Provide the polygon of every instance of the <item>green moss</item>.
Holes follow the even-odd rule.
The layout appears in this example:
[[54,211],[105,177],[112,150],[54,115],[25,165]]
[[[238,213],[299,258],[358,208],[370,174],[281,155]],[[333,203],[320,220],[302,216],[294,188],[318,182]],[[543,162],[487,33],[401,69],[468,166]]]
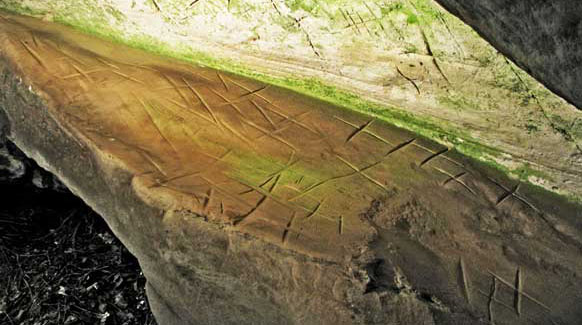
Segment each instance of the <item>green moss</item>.
[[300,9],[310,13],[316,13],[316,9],[318,6],[317,2],[313,0],[285,0],[286,4],[292,11],[296,11]]
[[[267,181],[269,177],[273,176],[284,168],[289,161],[279,160],[271,156],[265,156],[259,155],[255,152],[238,151],[234,154],[229,156],[224,160],[228,160],[230,164],[238,167],[226,173],[231,177],[238,180],[244,180],[249,184],[261,184]],[[328,178],[334,175],[335,170],[326,170],[325,167],[314,169],[306,168],[300,164],[296,164],[291,167],[286,169],[280,175],[282,183],[294,183],[300,179],[308,183],[316,182],[319,180]]]
[[394,14],[402,14],[406,16],[406,22],[409,24],[419,24],[419,18],[414,12],[413,8],[401,2],[397,2],[395,3],[385,4],[380,7],[381,13],[383,18],[387,18]]
[[408,13],[407,22],[409,24],[417,24],[419,23],[419,19],[418,18],[414,13],[410,13],[409,15]]
[[385,3],[380,6],[382,17],[388,17],[393,14],[397,13],[406,15],[406,22],[409,24],[420,24],[428,26],[433,23],[436,19],[442,19],[442,14],[439,10],[431,1],[423,0],[412,0],[408,1],[399,1],[391,3]]
[[498,173],[519,179],[525,183],[525,188],[529,195],[538,196],[539,201],[552,202],[561,202],[562,207],[570,206],[570,209],[574,210],[579,209],[578,205],[582,204],[582,197],[578,197],[570,194],[569,195],[559,194],[537,184],[534,184],[526,178],[530,176],[535,176],[544,179],[545,173],[532,169],[527,163],[516,170],[522,170],[521,177],[516,173],[504,166],[491,161],[480,161],[475,164],[482,168],[489,169],[489,173],[493,174]]
[[150,8],[150,9],[155,10],[156,8],[156,6],[154,2],[152,1],[154,0],[147,0],[143,2],[145,3],[144,4]]
[[440,105],[448,107],[458,111],[467,110],[480,110],[480,105],[469,98],[468,98],[456,93],[450,93],[445,96],[437,96],[437,100]]
[[540,131],[539,130],[538,126],[532,123],[527,123],[525,126],[526,129],[528,134],[536,133]]
[[39,10],[22,4],[19,0],[15,1],[6,0],[5,2],[0,2],[0,8],[1,8],[7,11],[12,12],[23,15],[32,16],[41,16],[47,13],[46,12],[45,10]]
[[419,52],[418,48],[413,44],[407,44],[404,51],[405,54],[414,54]]
[[549,113],[548,118],[552,121],[554,131],[560,133],[564,139],[570,142],[577,142],[582,140],[582,120],[577,119],[572,122],[565,121],[560,115]]
[[579,117],[571,123],[571,127],[570,129],[572,136],[576,139],[581,140],[582,138],[582,117]]
[[384,4],[384,5],[380,7],[382,16],[387,16],[393,12],[398,12],[403,10],[404,6],[401,2],[395,2],[397,3]]
[[487,161],[496,166],[494,158],[500,156],[501,152],[494,148],[482,144],[465,133],[446,126],[441,123],[437,123],[428,118],[419,118],[412,114],[394,107],[374,103],[360,98],[350,93],[322,83],[314,79],[283,79],[283,80],[262,75],[253,74],[253,77],[263,81],[290,89],[303,94],[323,100],[342,108],[357,111],[378,118],[391,124],[416,133],[446,145],[453,146],[461,153],[480,160]]
[[542,179],[553,180],[550,176],[545,173],[538,170],[533,169],[529,164],[523,164],[522,166],[518,168],[511,171],[511,173],[519,178],[520,180],[525,181],[529,181],[529,178],[533,176]]
[[497,54],[493,53],[486,52],[482,53],[479,53],[479,56],[472,56],[472,59],[474,59],[478,62],[481,67],[488,67],[495,63],[496,57],[497,59]]
[[415,9],[422,17],[424,23],[428,24],[432,23],[435,19],[442,19],[442,14],[436,6],[435,6],[433,1],[421,0],[410,0],[410,2]]
[[510,91],[514,93],[528,93],[528,88],[520,79],[517,75],[510,71],[504,71],[501,69],[496,69],[495,80],[495,84],[496,86]]

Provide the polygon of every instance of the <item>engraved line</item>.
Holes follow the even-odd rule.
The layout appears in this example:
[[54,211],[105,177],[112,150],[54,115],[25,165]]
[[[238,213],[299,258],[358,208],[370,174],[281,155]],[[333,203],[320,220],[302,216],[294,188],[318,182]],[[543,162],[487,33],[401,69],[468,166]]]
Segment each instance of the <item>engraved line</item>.
[[519,183],[510,191],[508,191],[499,198],[496,203],[496,206],[498,206],[503,203],[503,202],[514,194],[518,189],[520,185],[520,183]]
[[[262,197],[252,209],[247,213],[243,215],[239,216],[234,220],[233,225],[238,225],[249,217],[262,206],[268,197],[267,195],[263,195]],[[280,174],[276,176],[272,185],[268,190],[268,193],[272,193],[275,189],[278,184],[280,178]]]
[[210,206],[213,195],[213,187],[210,187],[210,188],[207,193],[207,197],[206,197],[203,205],[203,209],[204,213],[207,213],[209,206]]
[[[463,168],[465,168],[465,167],[462,163],[458,162],[451,158],[445,155],[442,155],[441,157],[446,160],[447,160],[452,163]],[[415,142],[413,145],[424,150],[434,154],[436,152],[420,144]],[[451,150],[450,148],[449,151]]]
[[434,153],[430,156],[423,160],[419,165],[421,167],[426,164],[432,160],[445,153],[449,151],[449,149],[448,147],[446,148]]
[[356,131],[355,131],[347,138],[345,142],[347,143],[349,142],[359,134],[366,131],[366,127],[367,128],[375,121],[372,119],[360,127],[358,127]]
[[461,273],[463,284],[463,290],[468,304],[471,305],[471,297],[470,292],[468,275],[463,258],[461,257],[459,260],[459,265]]
[[195,111],[195,110],[183,105],[176,101],[172,99],[167,99],[166,97],[166,100],[170,101],[170,102],[179,107],[184,109],[189,112],[196,115],[198,117],[212,124],[217,125],[217,123],[209,118]]
[[221,125],[225,127],[225,128],[236,136],[242,141],[249,145],[250,147],[255,148],[255,143],[254,143],[242,134],[240,133],[233,127],[225,121],[223,120],[222,119],[219,123],[219,125]]
[[[313,211],[301,205],[290,202],[273,195],[267,191],[263,189],[250,184],[240,179],[235,178],[228,175],[224,175],[229,178],[230,178],[239,183],[253,189],[254,190],[261,194],[266,195],[273,200],[283,206],[290,209],[299,209],[305,211],[309,213]],[[322,217],[330,221],[334,221],[334,219],[321,213],[318,213],[320,217]]]
[[188,87],[191,91],[199,100],[205,108],[212,118],[216,123],[217,124],[219,124],[218,120],[214,113],[210,107],[196,89],[191,86],[185,78],[182,78],[183,81]]
[[406,141],[402,143],[395,146],[386,153],[385,156],[386,157],[391,154],[401,149],[402,149],[410,144],[412,144],[416,139],[417,138],[413,138],[411,139]]
[[510,283],[491,271],[490,270],[486,271],[491,275],[497,278],[500,282],[504,284],[510,288],[517,291],[522,295],[545,309],[551,312],[551,309],[547,306],[523,291],[518,289]]
[[493,303],[496,298],[495,296],[497,291],[497,281],[495,276],[492,277],[492,282],[488,299],[488,318],[491,325],[495,325],[494,318],[493,307]]
[[[386,144],[393,146],[394,144],[380,136],[368,130],[365,130],[364,132],[369,135]],[[348,121],[338,116],[334,116],[334,118],[340,121],[357,129],[359,128],[359,126]]]
[[207,166],[205,166],[203,171],[198,171],[190,173],[187,173],[171,177],[159,182],[153,186],[151,187],[159,186],[163,186],[163,185],[174,181],[183,178],[201,175],[205,172],[207,172],[212,169],[220,162],[221,162],[228,156],[233,152],[230,148],[226,153],[221,156],[217,158],[213,157],[214,161]]
[[520,291],[523,291],[523,289],[522,270],[519,266],[516,271],[515,285],[516,289],[514,293],[514,302],[515,310],[518,316],[521,316],[521,312],[522,300],[521,296]]
[[456,175],[453,175],[440,168],[436,167],[432,167],[436,170],[445,175],[449,176],[450,177],[441,184],[443,187],[451,181],[454,181],[459,184],[466,188],[471,194],[476,195],[476,193],[466,184],[461,180],[459,178],[467,174],[467,172],[462,172]]
[[165,79],[169,82],[171,86],[178,94],[183,100],[186,105],[190,104],[186,96],[181,92],[179,87],[177,83],[167,75],[166,74],[162,74]]
[[326,184],[329,182],[347,177],[357,174],[357,172],[352,172],[350,173],[345,175],[335,176],[329,178],[322,181],[320,181],[312,185],[307,188],[302,192],[291,198],[287,200],[289,201],[293,201],[298,199],[308,194],[317,188]]
[[317,205],[305,218],[305,220],[309,220],[310,219],[318,213],[322,205],[325,201],[326,199],[324,198],[320,203],[319,201]]
[[227,92],[228,90],[229,92],[229,88],[227,83],[226,82],[226,81],[219,72],[216,72],[216,73],[218,77],[221,81]]
[[[71,74],[64,76],[58,77],[64,80],[72,79],[74,78],[84,76],[80,73],[73,73],[75,74]],[[100,69],[95,69],[84,71],[84,73],[88,75],[99,72],[108,71],[109,71],[109,69],[105,69],[99,68]]]
[[[247,92],[251,92],[254,91],[244,85],[230,78],[228,78],[229,80],[237,86],[247,91]],[[274,105],[271,101],[266,98],[259,93],[255,93],[254,95],[264,100],[268,103],[272,105]]]
[[[387,188],[380,182],[374,179],[361,171],[359,168],[340,156],[336,154],[335,155],[336,157],[347,165],[351,168],[356,172],[364,177],[384,190],[387,191]],[[373,166],[377,165],[377,163],[376,162]],[[371,166],[366,167],[371,169]]]
[[74,64],[71,64],[76,71],[84,77],[90,82],[94,82],[93,81],[87,73],[80,68]]
[[262,115],[271,125],[274,129],[277,129],[276,125],[274,123],[271,118],[267,115],[263,108],[257,104],[254,100],[250,100],[250,101],[257,109]]
[[150,112],[147,104],[140,98],[137,95],[133,94],[142,105],[146,114],[158,133],[162,138],[173,150],[178,155],[178,151],[174,146],[166,137],[163,133],[153,117]]
[[117,66],[105,60],[100,58],[97,58],[95,59],[102,63],[106,65],[115,69],[119,70],[121,69]]
[[239,96],[239,99],[245,97],[253,95],[257,95],[260,92],[268,88],[269,86],[270,85],[265,85],[255,90],[249,91],[248,92],[244,94]]
[[139,80],[121,72],[110,69],[108,70],[113,73],[131,81],[133,81],[140,84],[145,85],[145,83],[140,80]]
[[206,182],[216,190],[246,206],[248,207],[252,207],[252,204],[248,203],[247,201],[243,200],[227,191],[220,188],[218,185],[207,178],[203,176],[200,176],[201,180],[202,179]]
[[245,117],[245,116],[240,109],[235,103],[231,101],[219,92],[211,88],[209,88],[211,92],[212,92],[218,96],[223,100],[225,101],[225,104],[227,104],[235,109],[241,116]]
[[419,95],[421,94],[420,88],[418,86],[414,81],[414,80],[407,76],[400,70],[398,66],[396,66],[396,69],[399,74],[405,79],[411,83],[415,88]]
[[278,136],[272,134],[268,131],[252,122],[245,119],[241,121],[255,128],[263,133],[269,137],[282,143],[288,146],[295,151],[297,151],[297,150],[294,145],[290,143],[284,139]]
[[284,244],[286,243],[288,234],[291,229],[293,221],[294,221],[296,214],[296,213],[297,212],[293,211],[292,215],[283,232],[282,239],[282,244]]
[[[298,121],[291,118],[290,120],[294,123],[315,134],[319,134],[316,131],[304,124]],[[281,109],[280,107],[276,105],[271,101],[263,96],[259,93],[254,94],[254,95],[262,99],[269,104],[276,108]],[[235,81],[236,80],[229,79],[231,82],[248,92],[252,91],[252,90],[245,86]],[[264,108],[282,117],[284,117],[288,118],[288,116],[274,109],[268,108],[270,107],[266,107]]]
[[47,69],[47,67],[45,64],[43,60],[38,53],[27,44],[26,43],[25,41],[21,40],[20,41],[21,43],[29,53],[43,68]]

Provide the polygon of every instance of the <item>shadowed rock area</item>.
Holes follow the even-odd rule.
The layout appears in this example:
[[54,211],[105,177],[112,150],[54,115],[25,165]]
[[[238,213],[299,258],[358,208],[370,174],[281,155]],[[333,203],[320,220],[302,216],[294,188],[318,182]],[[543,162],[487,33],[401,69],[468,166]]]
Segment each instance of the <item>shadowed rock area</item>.
[[41,190],[29,184],[5,183],[0,180],[3,199],[0,211],[0,324],[15,325],[60,324],[64,325],[83,324],[124,325],[155,325],[145,295],[145,280],[135,259],[111,233],[101,217],[90,211],[80,199],[67,192],[58,192],[51,190]]
[[478,0],[467,1],[449,0],[436,0],[452,13],[460,18],[473,27],[500,51],[512,59],[521,67],[544,84],[553,91],[573,104],[579,109],[582,109],[582,92],[579,88],[582,84],[582,51],[579,45],[582,40],[582,2],[566,0],[552,1],[529,0],[525,1],[491,0],[486,1]]
[[10,139],[28,155],[49,170],[106,219],[115,233],[139,260],[148,281],[148,296],[159,324],[377,324],[381,323],[440,324],[494,323],[499,324],[575,324],[582,316],[577,308],[582,300],[579,278],[582,222],[580,207],[551,194],[507,178],[443,146],[370,117],[347,110],[273,86],[207,68],[191,66],[85,36],[58,25],[4,14],[0,22],[0,103]]

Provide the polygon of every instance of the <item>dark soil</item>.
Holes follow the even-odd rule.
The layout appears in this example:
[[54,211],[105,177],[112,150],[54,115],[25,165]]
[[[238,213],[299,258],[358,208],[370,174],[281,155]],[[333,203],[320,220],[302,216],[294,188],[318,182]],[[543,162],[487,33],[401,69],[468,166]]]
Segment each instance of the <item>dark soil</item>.
[[80,200],[71,194],[47,190],[40,190],[29,185],[0,184],[1,197],[0,202],[0,324],[44,325],[51,324],[155,324],[149,308],[144,289],[145,280],[136,260],[114,236],[104,221]]

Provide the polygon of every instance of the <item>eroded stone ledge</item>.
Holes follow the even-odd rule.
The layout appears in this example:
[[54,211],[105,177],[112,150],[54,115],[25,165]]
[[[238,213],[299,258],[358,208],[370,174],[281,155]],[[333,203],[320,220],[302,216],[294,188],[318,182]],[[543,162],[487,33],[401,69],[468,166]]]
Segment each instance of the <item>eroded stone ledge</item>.
[[578,258],[582,244],[581,208],[556,196],[510,179],[437,143],[366,116],[252,80],[208,69],[187,65],[81,35],[60,26],[9,15],[1,21],[0,106],[8,122],[8,137],[25,153],[54,174],[105,218],[115,233],[139,260],[146,276],[152,306],[161,324],[372,324],[385,322],[452,324],[485,321],[527,324],[533,322],[575,324],[579,317],[580,289],[575,284],[582,268]]

